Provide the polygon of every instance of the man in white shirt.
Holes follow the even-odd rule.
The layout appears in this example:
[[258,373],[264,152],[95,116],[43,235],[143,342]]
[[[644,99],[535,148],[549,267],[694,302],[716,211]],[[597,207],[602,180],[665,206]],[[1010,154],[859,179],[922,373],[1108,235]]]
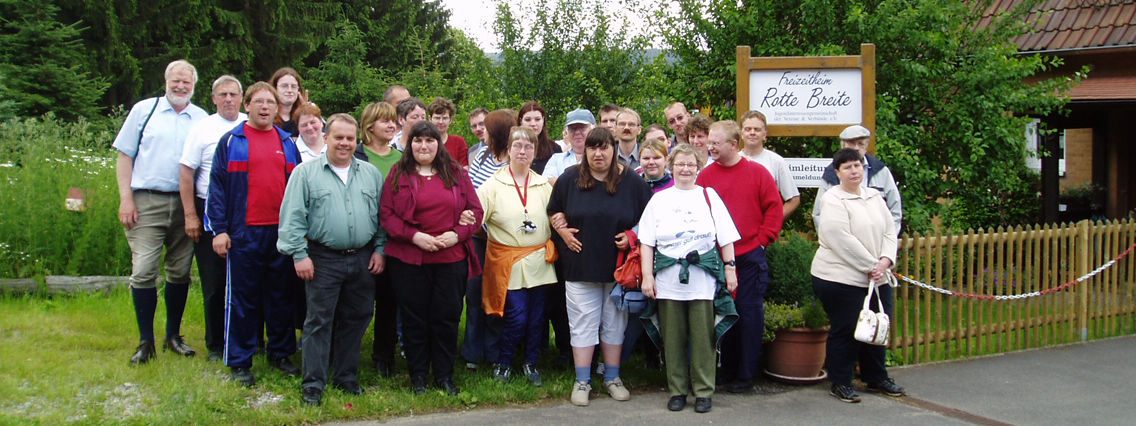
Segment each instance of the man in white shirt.
[[225,280],[225,261],[212,250],[212,234],[203,232],[204,207],[207,196],[213,157],[216,146],[223,135],[247,119],[247,115],[239,111],[243,92],[240,81],[230,75],[223,75],[214,81],[212,88],[212,100],[218,111],[197,123],[189,130],[180,159],[179,192],[184,207],[185,232],[194,242],[194,251],[202,284],[205,320],[205,341],[209,352],[208,361],[218,361],[222,359],[224,344]]
[[743,155],[752,160],[764,166],[771,174],[776,182],[783,201],[783,214],[786,219],[800,204],[800,193],[793,179],[787,163],[782,156],[764,147],[764,143],[767,137],[766,117],[760,111],[752,110],[744,114],[741,120],[742,134],[744,145]]

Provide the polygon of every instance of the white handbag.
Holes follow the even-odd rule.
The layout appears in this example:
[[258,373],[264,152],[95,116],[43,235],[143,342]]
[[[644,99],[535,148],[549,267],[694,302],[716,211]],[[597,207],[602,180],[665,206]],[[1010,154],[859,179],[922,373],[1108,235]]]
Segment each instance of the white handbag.
[[[890,317],[884,312],[878,289],[875,280],[871,280],[869,285],[868,292],[864,300],[862,309],[860,313],[854,333],[854,338],[859,341],[870,344],[884,346],[888,345],[890,328]],[[876,300],[881,312],[872,312],[869,305],[874,293]]]

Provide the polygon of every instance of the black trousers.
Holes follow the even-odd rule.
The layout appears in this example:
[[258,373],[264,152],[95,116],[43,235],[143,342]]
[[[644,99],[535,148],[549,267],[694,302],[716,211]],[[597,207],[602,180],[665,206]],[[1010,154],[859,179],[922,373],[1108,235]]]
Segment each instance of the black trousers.
[[396,344],[398,340],[397,331],[397,312],[398,306],[396,293],[392,283],[391,274],[389,267],[378,275],[374,276],[374,306],[375,310],[372,352],[372,361],[383,361],[393,365]]
[[[205,341],[207,349],[213,353],[221,353],[224,349],[225,339],[225,272],[226,266],[225,259],[219,256],[213,251],[212,243],[213,235],[208,232],[202,232],[200,238],[194,245],[194,252],[202,285],[205,329]],[[195,196],[195,209],[199,218],[204,218],[204,200]]]
[[[889,377],[886,370],[886,347],[858,342],[854,337],[855,326],[867,292],[867,287],[857,287],[821,279],[813,276],[813,288],[829,317],[831,326],[827,342],[826,355],[826,363],[830,381],[835,384],[851,386],[855,365],[859,363],[862,381],[871,384],[878,383]],[[894,319],[894,289],[886,285],[879,288],[884,312]],[[870,308],[877,313],[880,308],[873,297]]]
[[413,265],[388,256],[387,262],[391,272],[402,318],[402,338],[410,376],[425,378],[431,370],[436,381],[452,379],[457,353],[459,323],[463,307],[462,302],[468,275],[467,260],[452,263]]
[[315,270],[314,278],[306,283],[306,317],[303,330],[303,378],[302,387],[323,389],[328,381],[329,369],[334,366],[334,373],[331,377],[332,383],[346,383],[357,382],[362,339],[370,323],[374,301],[373,278],[367,268],[372,250],[362,250],[356,254],[345,255],[314,246],[308,251]]

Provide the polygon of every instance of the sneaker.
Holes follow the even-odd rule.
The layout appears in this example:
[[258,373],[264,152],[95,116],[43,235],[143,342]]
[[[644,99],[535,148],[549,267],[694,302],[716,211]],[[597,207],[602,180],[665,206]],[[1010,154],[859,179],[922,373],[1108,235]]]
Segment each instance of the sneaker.
[[585,406],[589,405],[589,395],[592,388],[588,382],[580,381],[576,381],[573,386],[573,389],[571,393],[571,403],[578,406]]
[[601,362],[595,365],[593,369],[593,374],[597,376],[603,377],[605,372],[605,368],[604,364]]
[[494,379],[500,382],[506,382],[510,379],[511,375],[511,369],[507,366],[499,363],[493,365],[492,374]]
[[895,384],[894,380],[890,378],[887,378],[880,382],[875,384],[868,384],[866,387],[867,391],[881,393],[888,396],[897,397],[905,395],[905,389]]
[[618,401],[628,401],[630,398],[630,393],[623,384],[621,378],[617,378],[611,381],[604,382],[604,387],[612,398]]
[[466,361],[465,366],[468,370],[475,371],[478,369],[478,364],[473,362],[467,362]]
[[849,403],[859,403],[861,399],[852,386],[835,384],[834,382],[830,389],[830,394],[840,400]]
[[533,386],[538,387],[542,387],[542,378],[540,373],[535,364],[526,364],[528,363],[522,365],[522,372],[524,375],[530,382]]

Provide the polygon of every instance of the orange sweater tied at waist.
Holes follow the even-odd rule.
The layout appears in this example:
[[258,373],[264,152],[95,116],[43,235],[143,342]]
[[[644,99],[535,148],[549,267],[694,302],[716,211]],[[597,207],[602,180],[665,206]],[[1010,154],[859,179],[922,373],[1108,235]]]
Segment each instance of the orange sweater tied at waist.
[[546,250],[545,259],[546,263],[553,263],[559,258],[551,238],[545,244],[525,247],[512,247],[489,240],[486,253],[485,265],[483,273],[482,305],[487,315],[503,317],[508,289],[513,265],[522,259],[542,248]]

